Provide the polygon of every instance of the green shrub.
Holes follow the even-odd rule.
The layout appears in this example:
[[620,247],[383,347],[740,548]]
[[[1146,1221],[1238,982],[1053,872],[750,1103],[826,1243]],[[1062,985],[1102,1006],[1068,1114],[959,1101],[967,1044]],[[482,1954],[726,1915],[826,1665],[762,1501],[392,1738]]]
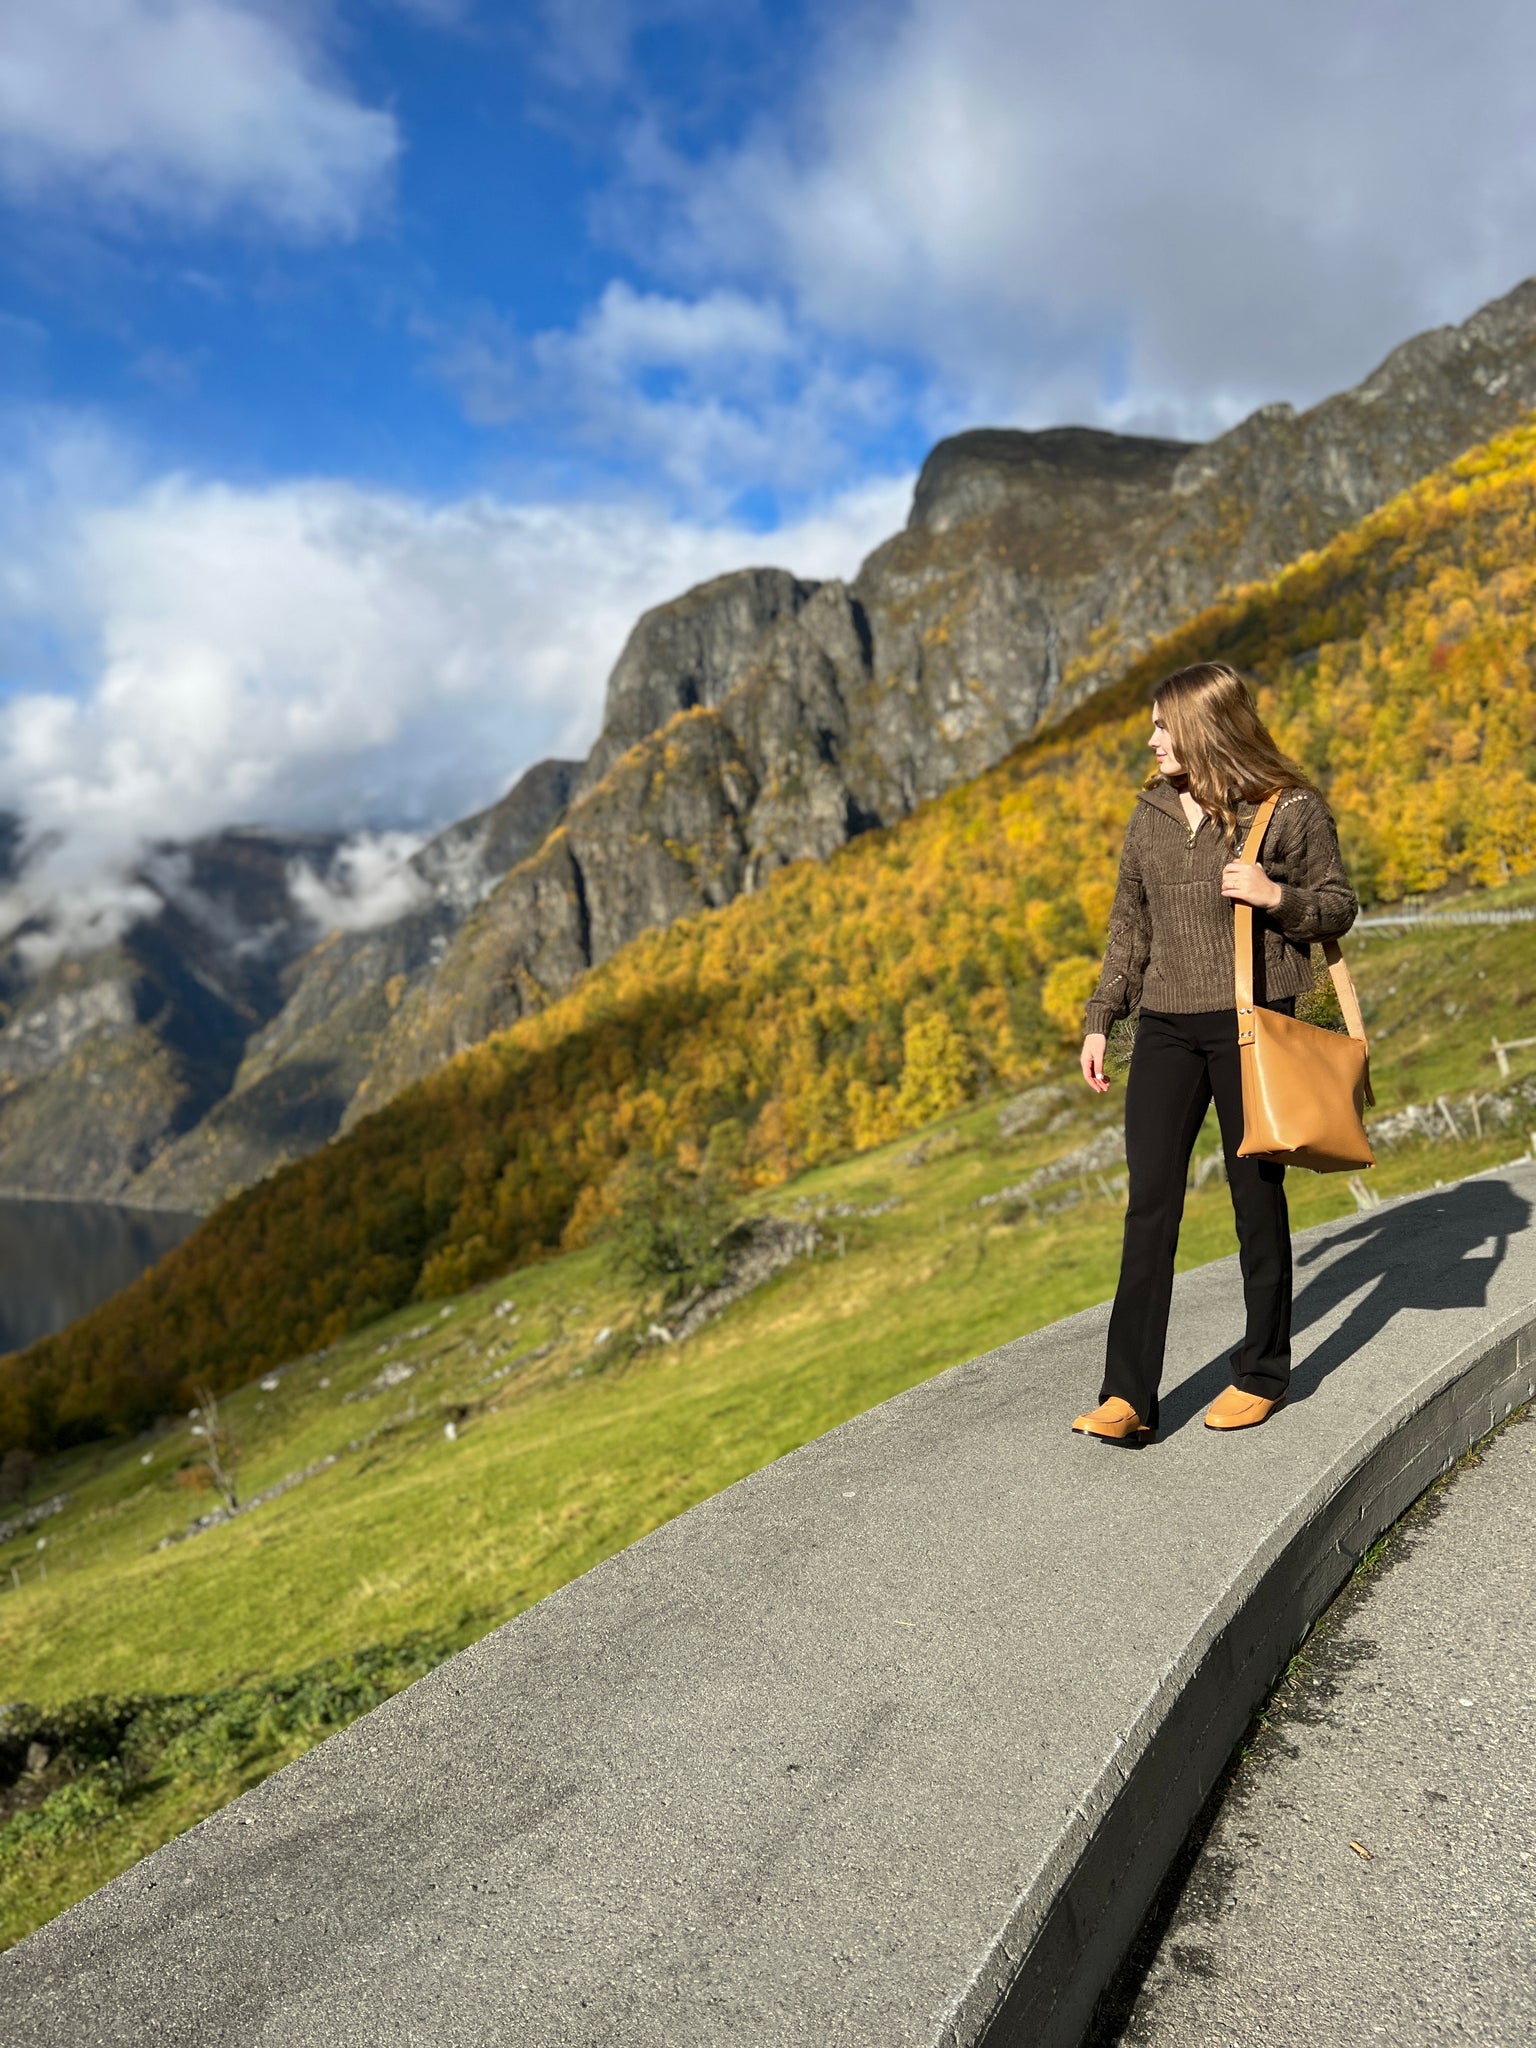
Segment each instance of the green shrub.
[[718,1285],[727,1270],[730,1240],[739,1222],[735,1208],[721,1176],[710,1166],[694,1172],[647,1157],[629,1160],[610,1184],[610,1219],[607,1230],[611,1258],[621,1273],[651,1296],[658,1292],[663,1306],[696,1291]]

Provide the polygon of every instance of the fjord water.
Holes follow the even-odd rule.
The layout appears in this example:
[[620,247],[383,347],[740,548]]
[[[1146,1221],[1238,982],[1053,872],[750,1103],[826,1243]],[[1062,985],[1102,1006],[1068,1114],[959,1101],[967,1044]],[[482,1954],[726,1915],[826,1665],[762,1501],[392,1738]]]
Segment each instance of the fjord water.
[[129,1283],[189,1234],[200,1218],[186,1213],[120,1207],[108,1203],[0,1197],[0,1353],[15,1350],[65,1326]]

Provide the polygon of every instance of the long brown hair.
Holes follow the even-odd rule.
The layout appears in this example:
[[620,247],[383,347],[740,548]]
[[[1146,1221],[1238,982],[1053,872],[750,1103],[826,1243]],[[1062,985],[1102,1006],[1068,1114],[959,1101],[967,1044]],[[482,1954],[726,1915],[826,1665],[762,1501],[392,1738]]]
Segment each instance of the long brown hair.
[[1162,720],[1195,801],[1215,820],[1230,844],[1236,844],[1238,802],[1256,803],[1280,789],[1316,787],[1298,764],[1279,749],[1260,717],[1253,695],[1241,675],[1226,663],[1206,662],[1185,667],[1164,678],[1153,691],[1152,705]]

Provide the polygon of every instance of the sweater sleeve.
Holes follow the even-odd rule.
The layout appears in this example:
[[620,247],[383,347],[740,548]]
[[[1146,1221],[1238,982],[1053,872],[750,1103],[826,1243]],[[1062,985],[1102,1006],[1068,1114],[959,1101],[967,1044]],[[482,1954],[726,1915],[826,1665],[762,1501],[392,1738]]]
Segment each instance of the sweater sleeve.
[[1358,902],[1343,866],[1334,822],[1321,798],[1312,795],[1295,806],[1295,822],[1285,848],[1285,867],[1290,879],[1281,884],[1281,901],[1268,915],[1275,926],[1294,942],[1306,942],[1338,937],[1348,930],[1358,913]]
[[1099,984],[1086,1009],[1084,1034],[1107,1033],[1112,1022],[1129,1014],[1138,1004],[1151,947],[1151,925],[1137,842],[1137,813],[1127,829],[1109,922],[1109,935]]

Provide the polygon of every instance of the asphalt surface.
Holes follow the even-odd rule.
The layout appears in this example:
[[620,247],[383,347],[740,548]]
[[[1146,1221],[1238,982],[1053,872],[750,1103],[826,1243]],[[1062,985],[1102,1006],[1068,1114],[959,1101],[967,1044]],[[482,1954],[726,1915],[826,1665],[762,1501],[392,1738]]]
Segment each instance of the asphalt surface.
[[[1536,1414],[1527,1409],[1412,1512],[1387,1539],[1381,1561],[1352,1583],[1321,1623],[1271,1705],[1183,1882],[1159,1903],[1160,1940],[1150,1958],[1140,1952],[1108,2003],[1120,2008],[1094,2038],[1144,2048],[1289,2048],[1292,2043],[1479,2043],[1524,2048],[1536,2041],[1536,1791],[1532,1726],[1536,1700]],[[1123,2003],[1144,1968],[1139,1994],[1126,2016]]]

